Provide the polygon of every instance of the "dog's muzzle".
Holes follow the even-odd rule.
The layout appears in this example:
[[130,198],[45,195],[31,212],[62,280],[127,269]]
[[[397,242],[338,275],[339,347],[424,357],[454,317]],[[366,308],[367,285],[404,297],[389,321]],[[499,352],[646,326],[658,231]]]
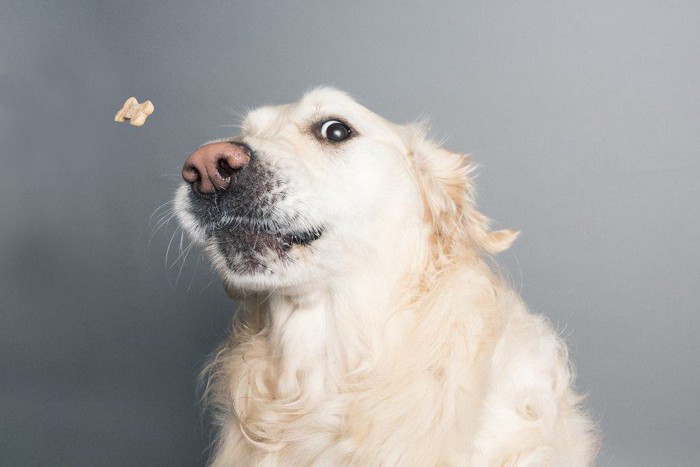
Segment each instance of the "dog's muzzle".
[[187,210],[207,238],[213,238],[218,250],[228,259],[230,269],[239,270],[236,265],[243,264],[247,270],[253,265],[260,263],[262,257],[285,257],[294,246],[308,246],[320,238],[324,230],[318,223],[305,221],[299,213],[279,207],[286,196],[285,180],[261,161],[260,154],[244,143],[233,141],[212,143],[202,146],[189,156],[182,169],[182,177],[189,185]]

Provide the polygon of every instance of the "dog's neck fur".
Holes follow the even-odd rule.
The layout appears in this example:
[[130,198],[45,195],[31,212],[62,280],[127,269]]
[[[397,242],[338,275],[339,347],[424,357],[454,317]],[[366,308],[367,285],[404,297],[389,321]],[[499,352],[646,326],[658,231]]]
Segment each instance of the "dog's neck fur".
[[426,267],[417,267],[409,262],[428,261],[427,250],[417,247],[416,239],[404,238],[390,256],[375,254],[371,261],[366,257],[361,269],[349,266],[341,281],[334,278],[333,283],[343,285],[336,289],[322,286],[302,293],[278,292],[266,296],[256,307],[266,315],[268,345],[276,368],[276,390],[278,398],[299,397],[317,399],[329,392],[335,392],[340,381],[356,378],[360,379],[385,352],[391,352],[401,342],[411,318],[408,313],[401,313],[410,299],[410,292],[416,290],[422,277],[408,275],[407,271],[426,271]]

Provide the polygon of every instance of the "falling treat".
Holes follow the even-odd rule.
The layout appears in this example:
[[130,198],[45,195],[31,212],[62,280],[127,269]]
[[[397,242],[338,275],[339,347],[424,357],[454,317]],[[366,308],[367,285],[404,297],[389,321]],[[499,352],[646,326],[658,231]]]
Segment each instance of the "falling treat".
[[116,113],[114,120],[118,122],[122,122],[129,120],[130,124],[134,126],[142,126],[145,122],[147,117],[154,112],[154,107],[151,101],[147,99],[144,103],[139,104],[135,97],[129,97],[126,101],[121,109]]

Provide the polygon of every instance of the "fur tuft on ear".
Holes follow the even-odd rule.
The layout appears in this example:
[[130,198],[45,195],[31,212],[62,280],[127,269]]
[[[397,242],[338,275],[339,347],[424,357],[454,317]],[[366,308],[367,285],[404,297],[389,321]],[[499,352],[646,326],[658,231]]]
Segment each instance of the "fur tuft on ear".
[[426,221],[432,225],[439,254],[451,256],[459,255],[466,248],[488,254],[496,254],[509,248],[518,237],[519,232],[509,229],[494,231],[490,230],[490,220],[476,209],[474,185],[471,175],[477,167],[467,155],[449,151],[427,137],[428,124],[423,123],[399,127],[412,162],[414,174],[424,201]]

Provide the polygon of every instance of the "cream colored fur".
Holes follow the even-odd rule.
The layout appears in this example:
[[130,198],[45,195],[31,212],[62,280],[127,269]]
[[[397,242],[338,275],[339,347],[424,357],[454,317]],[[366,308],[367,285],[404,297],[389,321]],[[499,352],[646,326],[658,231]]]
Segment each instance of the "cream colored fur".
[[[393,125],[337,91],[325,88],[314,91],[293,105],[261,108],[248,115],[239,138],[261,154],[262,161],[292,181],[293,196],[278,207],[276,215],[294,212],[302,222],[325,225],[324,235],[309,247],[296,246],[293,261],[282,264],[270,258],[269,274],[245,277],[232,274],[216,247],[217,239],[206,238],[191,212],[183,185],[175,200],[182,224],[210,255],[229,291],[238,298],[242,308],[232,335],[206,368],[206,393],[219,428],[211,466],[591,466],[597,447],[594,427],[578,407],[581,398],[571,390],[572,376],[565,346],[545,318],[529,313],[517,294],[490,269],[482,257],[507,249],[518,235],[511,230],[490,231],[488,219],[476,210],[471,173],[474,167],[468,156],[451,152],[428,140],[422,127]],[[333,147],[319,143],[306,130],[310,122],[330,116],[346,119],[357,133],[354,139]]]

